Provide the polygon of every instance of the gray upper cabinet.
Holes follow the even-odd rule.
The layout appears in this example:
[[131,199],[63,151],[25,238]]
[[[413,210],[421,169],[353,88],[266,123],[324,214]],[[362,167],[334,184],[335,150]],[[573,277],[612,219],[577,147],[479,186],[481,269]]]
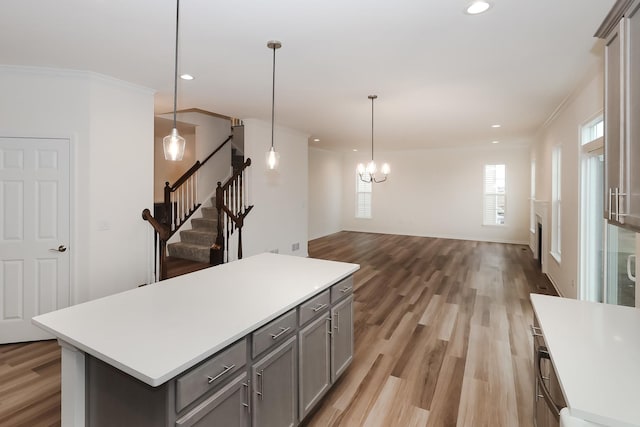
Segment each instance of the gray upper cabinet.
[[640,12],[640,0],[634,1],[622,0],[618,1],[596,35],[606,39],[605,48],[605,192],[604,214],[607,220],[640,231],[640,159],[640,121],[636,119],[640,113]]
[[626,139],[626,162],[625,166],[628,183],[628,194],[626,207],[628,215],[623,222],[640,232],[640,1],[635,1],[627,13],[625,18],[626,54],[626,71],[625,75],[626,93],[625,111]]
[[255,363],[252,368],[253,398],[252,414],[254,427],[292,427],[297,425],[297,365],[296,336],[293,336],[280,346]]
[[353,357],[353,297],[352,295],[335,305],[331,312],[331,325],[332,329],[331,334],[331,381],[333,382],[344,372],[351,362]]
[[330,366],[330,335],[328,329],[330,325],[329,310],[325,309],[319,318],[300,330],[299,336],[299,412],[301,421],[309,413],[329,388],[331,383]]

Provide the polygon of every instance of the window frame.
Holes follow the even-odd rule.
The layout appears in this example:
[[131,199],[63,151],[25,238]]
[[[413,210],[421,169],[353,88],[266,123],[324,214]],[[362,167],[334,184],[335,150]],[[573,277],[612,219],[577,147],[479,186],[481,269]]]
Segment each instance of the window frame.
[[555,145],[552,151],[552,200],[551,207],[552,211],[551,242],[551,249],[550,253],[557,262],[561,264],[562,244],[562,145]]
[[[360,179],[360,175],[356,170],[355,201],[355,219],[373,219],[372,210],[372,196],[373,182],[366,183]],[[365,205],[364,212],[368,211],[369,216],[362,215],[363,209],[361,205]],[[365,171],[362,177],[370,178],[369,172]],[[368,194],[368,200],[363,196]],[[361,194],[363,199],[361,204]]]
[[[482,189],[482,197],[483,201],[482,206],[482,226],[491,227],[506,227],[508,215],[507,214],[507,169],[505,163],[493,163],[491,164],[484,164],[483,170]],[[486,222],[487,202],[488,197],[496,197],[501,196],[503,197],[503,216],[502,223],[494,222]],[[487,192],[487,173],[489,167],[497,167],[501,165],[504,169],[504,181],[503,192],[496,191],[492,192]],[[498,208],[496,202],[495,214],[497,220]],[[496,186],[498,181],[496,178]]]

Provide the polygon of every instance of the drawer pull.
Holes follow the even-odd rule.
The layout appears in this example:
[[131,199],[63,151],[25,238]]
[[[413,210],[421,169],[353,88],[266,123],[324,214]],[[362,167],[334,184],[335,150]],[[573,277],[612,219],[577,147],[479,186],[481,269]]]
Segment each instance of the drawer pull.
[[214,377],[209,376],[207,377],[208,381],[208,385],[212,383],[230,371],[235,368],[235,364],[233,364],[229,366],[223,365],[224,369],[223,371]]
[[536,326],[530,325],[532,337],[543,337],[542,331],[541,328]]
[[313,312],[317,312],[327,307],[327,304],[325,304],[319,303],[318,306],[312,309]]
[[281,336],[286,333],[292,328],[288,327],[285,328],[281,327],[280,327],[280,332],[276,334],[271,334],[272,339],[275,340]]
[[346,287],[345,287],[341,289],[340,290],[341,293],[345,293],[351,291],[352,289],[352,287],[350,286]]

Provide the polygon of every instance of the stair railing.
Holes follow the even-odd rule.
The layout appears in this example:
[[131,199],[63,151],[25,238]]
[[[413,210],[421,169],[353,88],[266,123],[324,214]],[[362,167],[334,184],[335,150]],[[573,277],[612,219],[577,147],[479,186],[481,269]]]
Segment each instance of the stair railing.
[[210,252],[210,264],[217,265],[229,261],[229,239],[237,229],[238,234],[238,245],[237,258],[242,260],[242,228],[244,224],[244,219],[254,206],[249,204],[249,195],[246,187],[247,179],[246,180],[247,169],[251,164],[251,160],[249,157],[244,163],[224,184],[218,181],[216,191],[216,205],[218,218],[217,223],[217,232],[216,241]]
[[[188,170],[172,185],[165,183],[162,214],[158,218],[154,217],[148,209],[143,209],[142,218],[150,223],[154,230],[154,270],[157,276],[156,280],[163,280],[167,278],[167,265],[166,261],[167,255],[167,242],[200,206],[201,202],[197,200],[198,180],[198,170],[230,141],[238,130],[242,131],[241,126],[232,126],[233,134],[229,136],[209,155],[202,161],[196,161],[192,167]],[[241,133],[239,139],[243,138]]]
[[162,222],[168,225],[172,236],[186,220],[187,221],[196,210],[200,207],[201,203],[197,198],[198,190],[198,170],[234,137],[231,135],[223,142],[208,156],[201,163],[199,160],[188,170],[172,185],[168,182],[165,183],[164,194],[163,210],[166,216]]

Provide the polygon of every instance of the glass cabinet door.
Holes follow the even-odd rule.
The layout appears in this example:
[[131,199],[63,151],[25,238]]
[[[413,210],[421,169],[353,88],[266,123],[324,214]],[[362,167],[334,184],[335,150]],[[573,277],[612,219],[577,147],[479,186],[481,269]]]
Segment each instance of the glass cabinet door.
[[606,303],[628,306],[635,306],[636,258],[636,233],[611,224],[607,224],[607,282]]

